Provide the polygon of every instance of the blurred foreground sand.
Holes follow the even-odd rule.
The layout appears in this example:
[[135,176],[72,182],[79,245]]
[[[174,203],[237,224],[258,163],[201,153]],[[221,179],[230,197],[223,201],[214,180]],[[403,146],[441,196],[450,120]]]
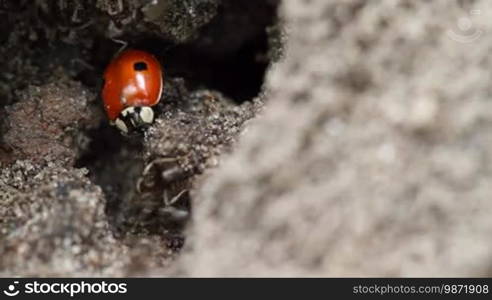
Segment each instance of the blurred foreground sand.
[[458,6],[457,1],[372,1],[356,0],[336,1],[317,0],[313,1],[284,1],[281,11],[290,33],[286,60],[268,73],[269,100],[261,118],[256,120],[243,137],[239,147],[203,185],[199,193],[192,235],[192,249],[183,257],[182,266],[188,275],[335,276],[490,276],[492,265],[492,189],[490,183],[492,179],[492,88],[490,84],[492,37],[492,3],[488,1],[461,1],[475,5]]

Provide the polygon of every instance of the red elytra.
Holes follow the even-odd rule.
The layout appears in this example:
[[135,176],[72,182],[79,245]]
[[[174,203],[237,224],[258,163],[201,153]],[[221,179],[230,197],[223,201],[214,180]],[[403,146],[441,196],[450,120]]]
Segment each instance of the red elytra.
[[102,92],[102,96],[105,108],[108,118],[112,121],[118,118],[119,114],[127,107],[141,107],[146,106],[150,107],[156,105],[159,101],[162,93],[163,83],[162,69],[158,60],[152,55],[143,51],[130,49],[124,51],[114,59],[108,66],[104,74],[104,86]]

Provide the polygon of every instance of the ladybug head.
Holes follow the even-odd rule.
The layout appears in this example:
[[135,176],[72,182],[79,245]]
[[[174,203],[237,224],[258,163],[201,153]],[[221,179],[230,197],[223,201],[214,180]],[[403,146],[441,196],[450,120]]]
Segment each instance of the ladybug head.
[[152,124],[154,120],[154,113],[152,108],[148,106],[131,106],[124,109],[119,115],[114,122],[114,124],[122,133],[127,134],[132,132],[137,131],[148,126]]

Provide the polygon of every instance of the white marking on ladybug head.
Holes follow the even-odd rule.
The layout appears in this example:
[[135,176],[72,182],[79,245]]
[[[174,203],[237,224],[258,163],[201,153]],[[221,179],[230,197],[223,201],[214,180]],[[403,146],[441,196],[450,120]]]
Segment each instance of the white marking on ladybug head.
[[128,129],[124,121],[123,121],[119,118],[117,118],[114,123],[114,124],[118,129],[124,133],[128,133]]
[[135,108],[131,106],[132,107],[128,107],[124,109],[121,113],[121,115],[124,117],[128,117],[126,116],[131,115],[135,113]]
[[141,107],[140,116],[141,120],[145,123],[149,124],[153,122],[154,118],[154,113],[152,108],[151,107],[143,106],[145,107]]

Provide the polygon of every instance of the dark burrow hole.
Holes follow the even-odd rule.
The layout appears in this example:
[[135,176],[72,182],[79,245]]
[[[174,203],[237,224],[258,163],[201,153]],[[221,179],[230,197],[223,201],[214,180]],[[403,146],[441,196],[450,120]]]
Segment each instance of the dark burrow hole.
[[[270,38],[267,29],[277,24],[277,1],[261,1],[226,1],[219,7],[217,16],[199,31],[198,38],[190,42],[178,45],[155,36],[141,34],[124,36],[119,39],[128,43],[128,47],[147,51],[156,56],[163,66],[165,77],[178,77],[183,78],[190,89],[202,87],[219,91],[237,103],[253,100],[261,91],[266,71],[270,62],[268,56]],[[123,46],[109,39],[105,38],[96,41],[92,52],[98,54],[91,57],[88,63],[96,68],[96,71],[102,74],[109,61]],[[94,70],[87,70],[76,77],[87,85],[95,87],[101,85],[99,78],[94,78]]]
[[[219,13],[211,23],[203,28],[198,39],[184,45],[174,46],[170,42],[153,37],[129,38],[130,47],[147,51],[154,54],[161,62],[165,71],[164,80],[172,80],[180,77],[190,91],[201,88],[219,91],[238,104],[251,100],[261,92],[265,73],[270,62],[267,58],[269,47],[268,27],[276,24],[276,1],[227,1],[219,8]],[[88,150],[78,161],[76,166],[89,168],[91,180],[102,188],[107,200],[106,211],[116,236],[123,237],[130,235],[152,234],[165,235],[171,248],[181,248],[183,239],[182,230],[185,224],[180,222],[164,222],[155,220],[163,217],[150,208],[156,204],[143,201],[136,203],[131,200],[135,196],[137,183],[145,167],[143,159],[141,137],[129,138],[121,136],[117,130],[104,121],[99,128],[90,132],[91,143]],[[93,52],[98,54],[91,57],[88,63],[96,69],[84,69],[77,75],[77,79],[98,91],[102,83],[101,78],[95,78],[94,73],[102,74],[106,65],[120,46],[112,41],[107,39],[95,43]],[[189,194],[185,194],[179,208],[191,211]],[[232,26],[234,22],[239,22],[243,27]]]

